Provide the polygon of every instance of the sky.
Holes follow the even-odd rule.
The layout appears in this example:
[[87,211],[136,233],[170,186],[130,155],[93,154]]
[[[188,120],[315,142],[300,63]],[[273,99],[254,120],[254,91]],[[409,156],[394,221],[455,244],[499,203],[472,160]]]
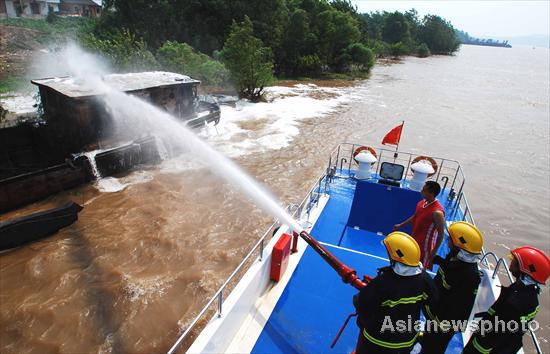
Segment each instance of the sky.
[[360,0],[352,0],[360,13],[376,11],[386,11],[390,12],[397,11],[403,12],[414,7],[418,11],[420,18],[427,14],[433,14],[438,15],[450,21],[455,28],[468,32],[471,36],[487,38],[504,37],[513,37],[535,35],[550,35],[550,0],[526,1],[502,1],[494,0],[488,1],[462,0],[458,1],[454,0],[397,1],[389,0],[382,1]]

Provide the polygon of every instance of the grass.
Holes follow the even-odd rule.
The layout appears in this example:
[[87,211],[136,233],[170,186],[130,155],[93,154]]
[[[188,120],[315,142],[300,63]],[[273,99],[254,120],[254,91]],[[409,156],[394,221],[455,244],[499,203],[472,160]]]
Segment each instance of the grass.
[[36,40],[40,43],[46,43],[53,40],[66,39],[77,39],[80,34],[91,31],[94,27],[95,23],[94,19],[83,17],[54,17],[50,22],[44,19],[16,18],[12,18],[0,20],[0,25],[19,27],[35,30],[41,32],[41,35],[37,36]]
[[10,92],[14,92],[24,85],[27,84],[27,80],[23,78],[15,77],[11,76],[13,77],[7,77],[6,79],[0,80],[0,98],[2,98],[6,96],[5,94]]
[[[77,41],[82,35],[93,31],[96,20],[84,17],[62,17],[54,16],[47,19],[14,18],[4,19],[0,20],[0,31],[2,26],[7,26],[23,28],[36,31],[39,33],[22,33],[14,32],[13,37],[8,38],[7,43],[2,46],[2,50],[15,52],[21,49],[28,49],[36,47],[36,42],[40,46],[48,47],[53,44],[57,46],[70,41]],[[0,95],[16,91],[21,88],[29,85],[28,79],[17,69],[19,65],[13,65],[12,69],[0,62]]]

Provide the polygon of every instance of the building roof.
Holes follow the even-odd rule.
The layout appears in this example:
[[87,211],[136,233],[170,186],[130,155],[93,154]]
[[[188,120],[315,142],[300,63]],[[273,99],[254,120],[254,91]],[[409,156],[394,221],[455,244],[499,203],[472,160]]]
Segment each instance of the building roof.
[[[125,92],[141,90],[156,87],[163,87],[175,85],[196,85],[201,82],[184,75],[168,72],[154,71],[156,72],[147,72],[120,74],[111,74],[101,77],[102,81],[107,85],[117,90]],[[30,81],[35,85],[48,87],[64,95],[72,98],[93,96],[104,94],[104,89],[100,87],[94,87],[83,80],[71,77],[63,77],[59,78],[49,78]]]
[[68,4],[89,5],[92,6],[102,6],[101,0],[63,0],[63,3]]

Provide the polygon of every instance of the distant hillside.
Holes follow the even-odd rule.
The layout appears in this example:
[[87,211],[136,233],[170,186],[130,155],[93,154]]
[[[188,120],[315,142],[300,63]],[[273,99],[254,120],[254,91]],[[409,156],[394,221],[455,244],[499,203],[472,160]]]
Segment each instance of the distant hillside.
[[459,41],[463,44],[486,46],[501,47],[510,48],[512,47],[507,39],[501,41],[497,39],[485,39],[473,37],[466,32],[455,29],[455,34]]

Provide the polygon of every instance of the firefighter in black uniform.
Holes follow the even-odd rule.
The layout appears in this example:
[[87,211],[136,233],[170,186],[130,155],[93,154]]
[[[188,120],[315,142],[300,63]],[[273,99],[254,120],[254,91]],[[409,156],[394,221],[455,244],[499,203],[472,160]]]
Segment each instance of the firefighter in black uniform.
[[417,340],[419,327],[418,323],[422,304],[437,302],[437,293],[432,279],[423,270],[420,261],[420,248],[412,237],[402,232],[393,232],[385,238],[383,242],[390,258],[390,266],[379,269],[378,275],[353,298],[358,314],[358,324],[360,331],[355,354],[409,353]]
[[424,307],[424,314],[431,322],[420,341],[422,345],[422,353],[431,354],[443,354],[455,333],[450,324],[454,321],[464,321],[468,320],[474,304],[480,280],[480,273],[478,267],[478,263],[481,258],[483,242],[483,234],[473,225],[463,221],[453,223],[448,229],[449,236],[448,240],[450,251],[444,260],[437,255],[433,263],[440,265],[437,274],[434,280],[439,293],[439,301],[433,309],[428,303]]
[[[463,353],[501,354],[516,353],[522,348],[522,337],[528,328],[529,322],[533,320],[539,310],[538,294],[540,293],[540,284],[544,284],[550,275],[550,259],[540,250],[533,247],[522,247],[511,251],[512,259],[510,270],[517,280],[508,287],[502,287],[499,298],[482,316],[482,320],[491,321],[493,327],[491,331],[484,333],[477,331],[470,339]],[[484,324],[480,324],[481,329]]]

